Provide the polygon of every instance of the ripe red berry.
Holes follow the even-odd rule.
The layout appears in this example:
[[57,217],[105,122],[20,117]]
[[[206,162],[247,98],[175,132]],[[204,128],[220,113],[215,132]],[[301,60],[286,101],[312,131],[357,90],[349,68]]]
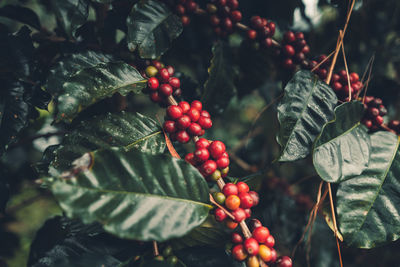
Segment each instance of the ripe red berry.
[[295,41],[296,39],[295,34],[293,32],[289,31],[284,34],[284,39],[287,43],[291,43]]
[[210,146],[209,149],[211,155],[214,159],[218,159],[222,154],[224,151],[225,153],[226,148],[223,142],[219,141],[213,141]]
[[168,117],[174,120],[178,119],[179,118],[183,115],[183,112],[181,108],[177,105],[172,105],[167,107],[167,113]]
[[172,121],[168,120],[164,122],[163,127],[164,131],[168,133],[173,133],[177,130],[175,121]]
[[203,110],[202,109],[202,103],[200,101],[196,100],[195,100],[191,103],[191,107],[197,109],[199,111]]
[[238,196],[236,195],[230,195],[226,198],[225,205],[226,207],[231,210],[235,210],[239,208],[240,206],[240,200]]
[[359,75],[357,73],[353,72],[354,73],[350,73],[350,80],[352,83],[355,82],[359,81]]
[[170,77],[169,84],[169,85],[176,89],[180,88],[180,80],[178,78],[174,77],[172,77],[171,79]]
[[197,161],[196,161],[194,153],[188,153],[185,157],[185,161],[191,164],[192,165],[196,165],[197,163]]
[[150,98],[153,102],[158,103],[162,102],[162,99],[158,93],[158,91],[154,92],[153,91],[150,95]]
[[217,168],[216,162],[212,160],[208,160],[202,164],[201,167],[201,172],[204,176],[208,176],[212,174]]
[[339,91],[343,88],[342,84],[339,82],[334,82],[332,86],[332,88],[335,89],[333,90],[337,92]]
[[233,10],[237,9],[239,5],[239,4],[238,0],[227,0],[227,5]]
[[187,1],[185,7],[186,5],[186,9],[190,12],[195,12],[198,7],[197,3],[193,1]]
[[368,128],[371,128],[373,124],[371,120],[366,119],[361,122]]
[[170,75],[167,69],[165,68],[161,68],[163,69],[160,69],[158,74],[160,78],[163,82],[168,82],[170,77]]
[[210,114],[208,114],[210,113],[205,110],[202,110],[200,113],[201,116],[204,117],[211,118]]
[[238,208],[232,211],[232,215],[234,216],[235,220],[235,221],[240,223],[242,221],[246,219],[246,213],[242,208]]
[[187,113],[187,114],[191,119],[192,122],[196,122],[198,121],[200,117],[200,113],[199,110],[198,110],[194,108],[190,108],[190,109]]
[[211,25],[216,26],[218,26],[220,22],[220,20],[218,16],[217,15],[214,15],[210,16],[210,21]]
[[186,14],[185,13],[185,7],[182,5],[178,4],[175,9],[177,14],[182,15]]
[[208,148],[210,144],[210,143],[207,139],[203,138],[201,138],[197,141],[196,141],[195,145],[196,149],[204,148]]
[[236,195],[238,194],[238,189],[236,185],[232,183],[226,183],[223,188],[222,191],[225,196]]
[[239,245],[234,246],[232,250],[232,255],[234,259],[238,261],[242,261],[246,259],[248,255],[243,245],[241,244],[237,244]]
[[202,128],[207,129],[211,128],[212,126],[212,120],[210,118],[201,116],[200,117],[198,120],[198,122]]
[[249,186],[244,182],[239,182],[236,184],[238,188],[238,192],[241,193],[245,193],[249,192]]
[[230,160],[229,162],[229,158],[225,157],[222,157],[222,156],[216,160],[217,165],[219,169],[223,169],[229,166]]
[[209,155],[210,157],[208,150],[205,148],[199,148],[201,149],[197,149],[194,153],[195,159],[199,162],[204,162],[209,159]]
[[176,137],[177,141],[181,143],[185,143],[189,142],[190,138],[190,137],[186,131],[182,130],[183,131],[180,131],[176,133]]
[[240,203],[241,201],[240,207],[244,209],[247,209],[253,207],[253,199],[250,194],[246,192],[241,192],[243,193],[239,193]]
[[373,117],[378,116],[379,114],[379,109],[374,107],[370,108],[368,110],[369,115]]
[[258,205],[259,201],[259,197],[258,193],[254,191],[250,191],[249,193],[253,200],[253,207]]
[[293,69],[295,66],[293,63],[292,59],[288,58],[286,58],[282,63],[283,67],[287,69]]
[[258,254],[259,250],[259,245],[256,239],[252,238],[249,238],[245,240],[244,244],[245,250],[249,253],[247,254],[252,255],[254,256]]
[[236,232],[233,232],[231,236],[232,243],[236,244],[240,244],[243,243],[243,239],[242,235]]
[[291,57],[295,55],[295,50],[292,45],[285,45],[283,49],[284,53],[288,56]]
[[375,117],[374,120],[375,124],[379,126],[382,125],[384,120],[382,116],[379,115]]
[[251,26],[256,29],[261,29],[263,26],[263,22],[260,16],[253,16],[251,19]]
[[262,226],[261,222],[257,219],[252,219],[249,224],[250,229],[253,230],[257,228]]
[[200,136],[202,131],[202,129],[200,125],[196,123],[192,122],[188,128],[187,130],[190,135],[195,136]]
[[269,247],[271,248],[274,247],[275,244],[275,240],[273,236],[271,235],[269,235],[265,241],[265,244]]
[[267,227],[261,226],[262,227],[258,227],[253,230],[252,235],[259,243],[265,243],[267,239],[270,234],[270,233]]
[[226,226],[230,229],[235,229],[238,225],[239,224],[235,221],[229,218],[228,218],[225,223],[226,223]]
[[176,125],[179,129],[184,130],[190,126],[191,122],[190,117],[186,115],[185,115],[181,116],[181,117],[177,119],[176,123],[177,123]]
[[231,19],[229,18],[225,18],[222,23],[223,28],[227,30],[227,31],[231,31],[233,27],[233,23]]
[[241,21],[242,17],[242,13],[240,11],[236,10],[235,10],[231,12],[231,18],[234,22],[238,22]]
[[247,31],[247,35],[250,40],[255,40],[257,37],[257,32],[254,30],[251,29]]
[[173,91],[173,88],[168,84],[162,84],[159,89],[159,92],[163,95],[167,97],[171,95],[172,95]]
[[185,26],[189,25],[190,21],[190,18],[187,16],[185,15],[181,17],[181,21],[183,26]]
[[304,34],[301,32],[296,32],[295,35],[296,39],[300,39],[300,40],[304,39]]
[[156,60],[154,60],[153,59],[152,64],[157,70],[160,70],[162,67],[162,63]]
[[271,47],[273,43],[272,42],[272,38],[266,38],[262,40],[261,43],[262,46],[267,48]]
[[278,258],[276,262],[277,267],[292,267],[292,261],[290,257],[286,256],[282,256]]
[[159,85],[159,82],[157,78],[153,77],[151,77],[148,81],[148,83],[147,83],[150,90],[154,90],[153,91],[158,89]]
[[277,253],[275,249],[271,248],[270,247],[271,253],[271,258],[270,262],[273,263],[275,263],[277,259]]
[[181,108],[183,112],[183,113],[187,113],[190,109],[190,105],[189,103],[185,101],[182,101],[178,104],[180,108],[181,106]]
[[220,208],[216,208],[214,212],[215,218],[218,222],[221,222],[225,220],[227,216],[227,214]]

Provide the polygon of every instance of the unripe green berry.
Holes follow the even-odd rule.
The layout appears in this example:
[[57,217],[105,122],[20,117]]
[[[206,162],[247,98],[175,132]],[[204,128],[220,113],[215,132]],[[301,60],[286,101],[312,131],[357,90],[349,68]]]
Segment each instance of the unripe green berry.
[[177,257],[175,256],[171,256],[167,258],[167,263],[171,265],[176,265],[178,262],[179,261]]
[[164,257],[167,257],[172,255],[172,248],[171,246],[167,246],[163,251],[163,253],[162,253]]
[[149,78],[152,77],[156,76],[158,72],[157,68],[156,68],[153,66],[148,66],[145,71],[146,74]]
[[154,258],[154,259],[158,261],[164,261],[164,257],[160,255],[159,255]]
[[221,170],[221,175],[222,177],[226,177],[229,171],[229,167],[227,167]]
[[215,172],[211,174],[210,178],[214,181],[215,181],[219,180],[222,176],[221,177],[221,173],[218,169],[214,171]]
[[215,192],[213,195],[214,200],[219,204],[222,205],[226,202],[225,201],[226,198],[224,194],[220,192]]

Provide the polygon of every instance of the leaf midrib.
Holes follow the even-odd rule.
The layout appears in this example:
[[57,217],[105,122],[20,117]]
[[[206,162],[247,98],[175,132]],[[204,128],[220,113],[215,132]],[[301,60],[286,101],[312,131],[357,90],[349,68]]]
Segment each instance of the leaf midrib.
[[[347,134],[359,126],[362,123],[358,122],[357,123],[347,130],[341,134],[330,140],[315,147],[313,151],[314,153],[316,149],[326,145]],[[324,128],[319,137],[317,137],[316,142],[320,140],[320,136],[321,137],[324,130]],[[333,123],[337,121],[335,118],[335,120],[330,123]]]
[[[76,184],[72,184],[64,182],[59,178],[59,180],[54,182],[57,183],[61,183],[65,185],[79,189],[83,189],[89,191],[93,191],[99,193],[104,193],[120,195],[139,195],[145,197],[159,198],[165,200],[165,199],[174,201],[179,202],[186,202],[197,205],[202,206],[204,206],[210,209],[212,208],[212,206],[208,204],[201,202],[182,198],[178,198],[174,197],[166,196],[151,194],[135,192],[125,191],[119,191],[108,189],[97,188],[93,188],[82,186]],[[77,179],[77,176],[73,178]]]
[[152,138],[152,137],[162,133],[162,131],[156,131],[158,132],[154,132],[139,139],[134,141],[134,142],[129,144],[123,147],[128,150],[129,150],[135,145],[148,139]]

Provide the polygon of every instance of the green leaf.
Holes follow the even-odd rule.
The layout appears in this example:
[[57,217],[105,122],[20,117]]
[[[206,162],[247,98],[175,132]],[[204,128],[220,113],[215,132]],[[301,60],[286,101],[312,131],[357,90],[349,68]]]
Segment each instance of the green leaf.
[[87,20],[89,13],[89,2],[86,0],[50,0],[51,6],[56,16],[57,20],[64,30],[69,37],[73,37],[77,29],[84,24]]
[[153,0],[144,0],[146,1],[141,1],[135,5],[127,19],[128,34],[127,32],[128,47],[132,51],[137,50],[142,58],[157,58],[167,51],[172,41],[180,35],[183,29],[181,21],[169,8],[166,4],[161,1]]
[[146,85],[146,81],[136,69],[125,63],[121,62],[113,62],[109,63],[100,63],[96,66],[83,69],[77,72],[63,83],[63,90],[56,99],[57,114],[56,112],[56,121],[64,120],[69,122],[78,115],[78,113],[95,103],[105,98],[110,97],[117,92],[122,95],[126,95],[130,92],[139,93]]
[[396,240],[400,237],[400,153],[398,148],[399,144],[399,137],[389,132],[377,132],[371,136],[372,151],[368,168],[360,175],[340,183],[336,195],[336,207],[338,215],[339,228],[344,237],[344,240],[351,246],[362,248],[371,248]]
[[175,159],[165,155],[153,155],[135,150],[112,149],[110,150],[100,150],[86,154],[74,162],[74,168],[55,179],[51,186],[51,190],[68,216],[81,218],[84,223],[100,222],[106,231],[119,237],[124,238],[147,241],[151,240],[162,241],[183,236],[196,227],[202,224],[207,217],[211,206],[207,204],[209,200],[208,185],[202,176],[194,167],[182,160]]
[[234,82],[234,71],[232,67],[232,54],[228,45],[222,42],[218,42],[212,47],[213,57],[208,71],[209,73],[209,77],[204,86],[204,91],[202,97],[202,101],[204,104],[212,114],[222,113],[228,105],[230,101],[236,94],[236,90]]
[[309,71],[298,71],[290,82],[284,88],[285,94],[278,107],[278,119],[280,123],[280,131],[278,135],[277,140],[281,147],[281,154],[278,159],[280,162],[297,160],[306,157],[310,152],[313,143],[315,139],[320,133],[324,125],[333,118],[334,112],[334,108],[337,102],[337,97],[332,89]]
[[110,113],[105,115],[95,116],[89,120],[82,121],[75,127],[73,131],[65,136],[59,148],[52,153],[54,157],[50,166],[60,171],[64,171],[72,167],[71,162],[85,153],[99,149],[108,149],[112,147],[124,147],[127,149],[135,148],[143,152],[148,152],[154,154],[158,154],[163,152],[165,148],[165,139],[160,127],[155,121],[139,113],[134,114],[130,113],[123,112],[115,114]]
[[41,30],[41,25],[38,17],[36,13],[30,9],[28,8],[16,5],[6,5],[1,8],[0,9],[0,16],[6,17],[23,23],[33,27],[39,30]]
[[314,143],[313,154],[313,164],[319,176],[327,182],[334,183],[342,181],[348,177],[361,174],[368,166],[370,155],[371,142],[366,127],[360,123],[364,113],[364,107],[362,103],[357,101],[353,101],[342,104],[335,109],[335,119],[326,124],[323,129],[321,134],[317,138]]
[[171,243],[175,251],[176,250],[182,249],[186,247],[203,246],[213,246],[211,247],[223,246],[229,238],[229,233],[224,225],[218,222],[216,222],[213,215],[209,215],[206,221],[202,224],[194,229],[189,233],[183,237],[175,240],[172,240]]

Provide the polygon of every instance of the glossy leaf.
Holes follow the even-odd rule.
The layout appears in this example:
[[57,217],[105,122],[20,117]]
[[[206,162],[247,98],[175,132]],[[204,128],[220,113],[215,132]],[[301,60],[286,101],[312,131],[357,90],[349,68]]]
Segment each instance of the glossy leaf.
[[337,102],[337,97],[333,90],[326,84],[322,82],[319,78],[308,71],[298,71],[290,82],[284,88],[285,94],[278,107],[278,118],[280,125],[280,129],[277,140],[281,147],[281,154],[278,159],[280,162],[297,160],[307,156],[310,152],[313,143],[315,139],[320,133],[324,125],[334,117],[334,108]]
[[143,152],[148,152],[154,154],[162,153],[165,148],[165,140],[160,127],[157,122],[139,113],[135,114],[122,112],[117,114],[110,113],[105,115],[95,116],[89,120],[81,121],[77,127],[70,133],[65,136],[59,148],[53,152],[53,158],[51,166],[59,171],[63,171],[72,167],[70,163],[85,153],[99,149],[115,147],[124,147],[127,149],[135,148]]
[[69,37],[73,37],[77,29],[85,23],[88,17],[89,13],[89,4],[88,0],[51,0],[51,6],[59,23],[62,27]]
[[183,29],[182,24],[178,16],[173,13],[165,3],[155,0],[144,0],[146,1],[141,1],[135,5],[127,19],[127,23],[128,31],[127,36],[128,46],[131,51],[137,50],[142,58],[155,58],[160,56],[165,52],[166,52],[173,40],[179,36]]
[[6,17],[23,23],[33,27],[39,30],[41,29],[41,25],[38,17],[36,13],[30,9],[28,8],[16,5],[6,5],[1,8],[0,9],[0,16]]
[[56,115],[56,121],[64,120],[65,121],[70,121],[78,115],[78,113],[100,100],[109,97],[118,92],[122,95],[126,95],[130,92],[139,93],[146,85],[146,81],[136,69],[125,63],[121,62],[113,62],[109,63],[101,63],[93,67],[83,69],[77,72],[64,82],[62,91],[56,99],[57,114]]
[[232,67],[232,54],[229,47],[223,42],[219,42],[212,48],[213,56],[210,66],[208,70],[209,74],[209,77],[204,86],[204,91],[202,95],[202,100],[208,111],[214,114],[218,113],[222,113],[236,93],[236,90],[234,82],[234,71]]
[[313,154],[313,164],[319,176],[325,181],[333,183],[342,181],[348,177],[361,174],[368,166],[370,155],[370,149],[371,145],[368,133],[368,129],[360,123],[364,113],[364,108],[363,103],[356,101],[341,104],[335,110],[335,119],[326,124],[323,129],[321,134],[317,138],[314,143]]
[[396,240],[400,237],[400,165],[399,138],[394,134],[387,132],[377,132],[371,136],[372,152],[368,168],[360,175],[340,183],[337,192],[336,197],[339,228],[344,237],[344,241],[350,245],[361,248],[371,248]]
[[68,216],[81,218],[84,223],[100,222],[106,231],[119,237],[124,238],[147,241],[152,240],[162,241],[183,236],[202,223],[207,217],[211,206],[207,204],[209,199],[207,182],[195,168],[184,161],[175,159],[165,155],[153,155],[135,150],[127,151],[123,149],[112,149],[110,150],[100,150],[86,154],[75,161],[74,168],[55,179],[51,186],[51,190]]

